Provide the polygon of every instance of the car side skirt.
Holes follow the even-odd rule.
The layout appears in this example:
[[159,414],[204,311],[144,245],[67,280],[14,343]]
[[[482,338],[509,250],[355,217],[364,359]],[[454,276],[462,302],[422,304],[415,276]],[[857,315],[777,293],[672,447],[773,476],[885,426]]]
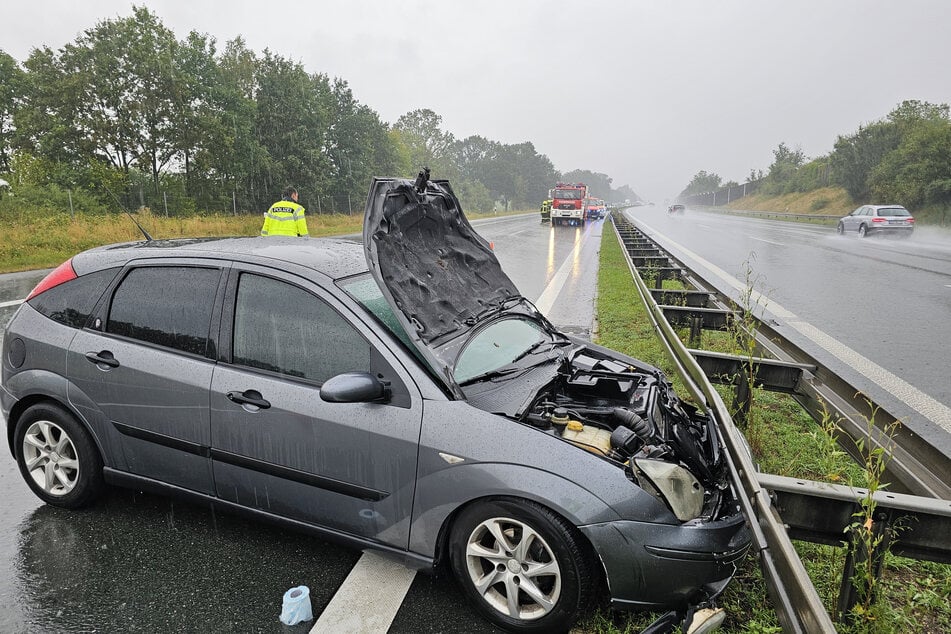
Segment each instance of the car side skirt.
[[331,541],[356,550],[372,550],[397,561],[410,568],[432,573],[434,566],[434,559],[421,554],[399,549],[385,544],[307,522],[292,519],[237,504],[212,496],[108,467],[103,470],[105,482],[115,486],[167,496],[189,502],[210,503],[216,508],[249,518],[283,526],[292,530]]

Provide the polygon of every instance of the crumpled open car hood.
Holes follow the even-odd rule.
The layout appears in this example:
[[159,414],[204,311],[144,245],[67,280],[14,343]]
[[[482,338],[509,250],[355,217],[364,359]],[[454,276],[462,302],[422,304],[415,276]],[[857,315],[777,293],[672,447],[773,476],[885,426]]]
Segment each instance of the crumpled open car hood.
[[497,316],[499,307],[521,297],[516,287],[503,271],[489,244],[476,233],[463,214],[461,207],[447,180],[427,180],[422,174],[418,179],[378,178],[373,181],[367,201],[363,233],[367,262],[371,273],[410,337],[420,351],[444,377],[457,396],[462,396],[461,390],[452,378],[452,368],[459,349],[482,317],[491,312]]

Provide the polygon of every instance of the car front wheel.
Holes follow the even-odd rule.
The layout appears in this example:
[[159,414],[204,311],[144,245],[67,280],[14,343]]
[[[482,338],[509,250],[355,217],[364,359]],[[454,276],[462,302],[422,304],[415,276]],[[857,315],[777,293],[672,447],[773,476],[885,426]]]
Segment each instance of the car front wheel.
[[845,233],[845,229],[844,224],[840,222],[836,227],[836,231],[838,235],[842,235]]
[[103,487],[102,460],[89,434],[72,415],[56,405],[43,403],[35,405],[26,410],[17,423],[15,434],[16,457],[21,474],[34,493],[48,504],[66,508],[77,508],[90,503],[98,496]]
[[489,620],[510,631],[526,633],[557,632],[567,631],[590,601],[593,584],[590,561],[580,537],[569,523],[546,508],[528,501],[505,499],[494,499],[466,508],[453,525],[449,547],[453,572],[468,598]]

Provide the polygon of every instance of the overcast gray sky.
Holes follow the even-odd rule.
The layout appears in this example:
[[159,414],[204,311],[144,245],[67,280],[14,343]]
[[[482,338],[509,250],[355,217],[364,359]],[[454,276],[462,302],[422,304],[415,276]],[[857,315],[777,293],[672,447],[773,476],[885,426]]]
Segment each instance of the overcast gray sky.
[[[443,117],[443,127],[460,139],[475,133],[505,143],[531,142],[563,172],[578,168],[607,173],[616,187],[626,183],[644,197],[657,200],[676,195],[700,169],[742,183],[752,168],[766,170],[780,141],[813,157],[830,152],[836,137],[882,117],[905,98],[951,104],[951,1],[945,0],[627,0],[566,2],[559,0],[400,0],[222,1],[142,0],[181,40],[191,29],[212,35],[222,45],[239,34],[256,53],[266,48],[302,63],[307,70],[345,79],[357,97],[391,123],[410,110],[428,107]],[[101,20],[131,15],[132,3],[118,0],[9,0],[0,11],[0,48],[22,62],[36,46],[58,49]]]

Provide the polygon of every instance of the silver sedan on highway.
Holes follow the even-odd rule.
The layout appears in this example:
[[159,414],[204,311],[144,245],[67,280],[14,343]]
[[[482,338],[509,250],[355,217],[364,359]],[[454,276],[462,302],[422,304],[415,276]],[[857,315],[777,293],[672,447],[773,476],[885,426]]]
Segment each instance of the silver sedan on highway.
[[838,221],[836,232],[841,235],[851,232],[857,233],[860,237],[865,237],[875,234],[888,234],[908,237],[913,233],[915,220],[908,210],[899,205],[863,205]]

